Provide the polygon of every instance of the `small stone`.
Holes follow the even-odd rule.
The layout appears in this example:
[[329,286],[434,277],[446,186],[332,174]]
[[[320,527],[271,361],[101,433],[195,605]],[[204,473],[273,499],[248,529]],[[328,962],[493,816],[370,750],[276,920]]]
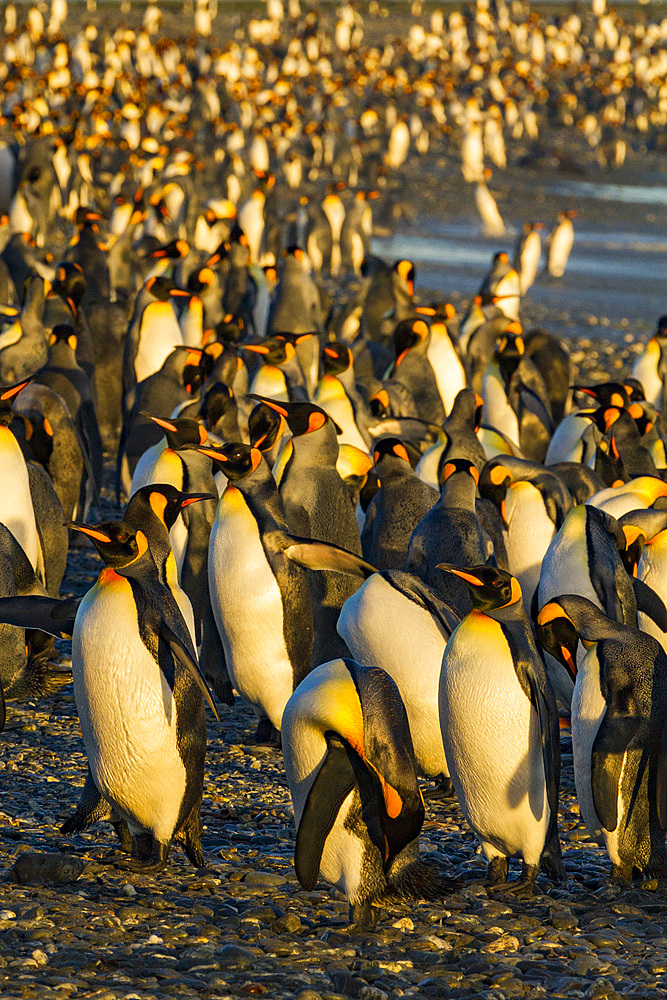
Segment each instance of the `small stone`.
[[121,892],[123,896],[129,897],[133,897],[137,895],[135,887],[129,883],[125,883],[121,888]]
[[248,885],[267,886],[278,886],[286,883],[286,878],[278,873],[261,871],[249,871],[244,880],[244,884]]
[[414,930],[414,924],[411,918],[406,916],[397,920],[392,923],[392,927],[402,930],[406,931],[410,931]]
[[360,1000],[388,1000],[388,994],[377,987],[368,985],[361,988],[359,992],[359,996]]
[[256,955],[248,949],[236,945],[230,944],[222,947],[218,953],[218,957],[222,968],[226,970],[242,971],[248,968],[256,962]]
[[17,914],[11,910],[0,910],[0,920],[11,920],[16,919]]
[[48,882],[56,884],[74,882],[82,875],[86,867],[85,863],[79,859],[65,854],[28,852],[21,855],[16,861],[10,873],[14,881],[24,884],[39,882]]
[[321,995],[317,992],[313,990],[309,989],[305,989],[300,992],[296,995],[295,1000],[322,1000]]
[[490,953],[495,953],[504,951],[511,952],[517,951],[520,946],[519,940],[513,935],[505,933],[495,939],[482,947],[482,951]]
[[42,949],[37,949],[32,952],[32,958],[36,961],[39,966],[42,966],[48,964],[48,956]]
[[298,915],[294,913],[287,913],[276,920],[272,925],[272,930],[277,933],[288,933],[293,934],[297,932],[301,929],[302,925],[301,921]]

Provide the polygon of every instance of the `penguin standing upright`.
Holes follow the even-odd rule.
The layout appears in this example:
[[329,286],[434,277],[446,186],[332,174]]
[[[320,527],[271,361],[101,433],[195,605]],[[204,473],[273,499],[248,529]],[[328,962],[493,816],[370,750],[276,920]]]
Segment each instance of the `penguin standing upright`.
[[559,278],[563,276],[567,265],[574,240],[574,232],[572,219],[577,214],[575,210],[558,211],[558,221],[549,237],[549,243],[547,269],[550,276]]
[[543,227],[541,223],[526,222],[523,226],[521,235],[516,245],[513,267],[519,273],[521,294],[524,295],[533,284],[538,272],[541,255],[541,241],[539,232]]
[[350,903],[350,919],[360,929],[374,926],[373,902],[390,896],[433,898],[452,888],[452,881],[440,878],[437,867],[419,859],[419,834],[424,818],[424,807],[416,776],[412,744],[405,710],[394,681],[381,669],[360,665],[349,659],[335,659],[316,668],[298,687],[285,708],[283,727],[283,752],[296,823],[295,868],[301,886],[312,891],[320,877],[342,889]]
[[[557,826],[560,761],[559,730],[556,706],[524,607],[519,582],[508,573],[485,565],[465,569],[443,564],[440,569],[463,580],[469,589],[474,608],[452,634],[445,649],[440,685],[440,710],[444,747],[458,801],[489,862],[488,879],[491,884],[516,893],[530,892],[542,864],[554,880],[564,880]],[[521,881],[507,883],[508,858],[519,855],[523,862]]]
[[72,602],[36,597],[10,599],[12,615],[0,613],[13,624],[29,625],[59,636],[72,635],[72,664],[74,690],[92,781],[101,796],[128,825],[132,841],[132,866],[140,871],[159,870],[166,864],[172,839],[180,839],[192,864],[202,867],[200,807],[202,798],[206,731],[202,691],[216,714],[211,696],[199,669],[189,630],[169,589],[161,583],[145,534],[117,521],[92,526],[72,524],[91,539],[107,564],[72,616]]
[[[667,875],[667,851],[664,843],[667,832],[667,655],[655,639],[636,629],[609,619],[587,599],[573,595],[562,595],[542,607],[537,620],[539,641],[576,676],[572,705],[571,722],[576,791],[581,813],[591,836],[605,842],[612,864],[612,879],[630,882],[636,869],[648,876]],[[580,640],[584,646],[583,659],[576,656]]]

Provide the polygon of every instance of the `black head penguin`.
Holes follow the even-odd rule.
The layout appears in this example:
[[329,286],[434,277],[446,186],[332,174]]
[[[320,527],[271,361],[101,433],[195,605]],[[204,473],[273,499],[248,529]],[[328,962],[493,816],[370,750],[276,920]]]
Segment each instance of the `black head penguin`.
[[450,411],[442,426],[442,431],[437,442],[426,451],[416,467],[417,474],[430,486],[439,487],[440,478],[439,469],[450,459],[469,459],[480,474],[487,460],[483,447],[478,435],[482,421],[483,399],[471,389],[463,388],[457,394]]
[[552,539],[573,506],[572,497],[559,478],[543,466],[518,459],[497,457],[487,462],[480,477],[479,489],[481,496],[491,501],[499,511],[503,522],[509,571],[519,580],[529,614],[533,597],[539,582],[542,561]]
[[[324,410],[309,402],[280,404],[264,400],[285,417],[292,435],[287,441],[276,463],[275,472],[289,525],[294,533],[336,545],[361,556],[361,543],[354,509],[347,490],[336,468],[339,449],[335,424]],[[314,664],[320,663],[346,652],[336,630],[336,621],[343,603],[356,589],[356,582],[336,574],[310,575],[310,582],[313,601],[315,635],[313,651]]]
[[438,499],[438,492],[422,481],[412,469],[409,451],[413,448],[398,438],[389,436],[379,439],[374,443],[373,456],[375,470],[380,482],[380,488],[368,505],[361,540],[364,557],[380,569],[402,569],[407,554],[412,532]]
[[[537,620],[538,640],[574,674],[575,682],[571,714],[572,740],[576,790],[581,813],[591,836],[605,844],[612,863],[612,879],[630,882],[635,874],[664,877],[667,872],[665,841],[667,824],[667,655],[655,639],[636,629],[608,619],[593,603],[576,595],[562,595],[542,607]],[[583,644],[583,655],[577,656],[577,644]]]
[[558,337],[543,328],[536,327],[529,329],[525,337],[526,356],[532,361],[544,382],[549,400],[554,426],[558,425],[563,418],[570,402],[571,365],[569,353]]
[[248,431],[251,445],[267,456],[267,460],[271,466],[276,460],[283,436],[288,433],[286,420],[284,416],[266,403],[259,402],[251,411],[248,420]]
[[550,402],[545,384],[535,365],[525,354],[525,344],[521,325],[514,321],[506,326],[498,343],[493,359],[482,379],[481,395],[484,401],[484,422],[504,435],[531,461],[543,462],[553,430],[553,425]]
[[642,354],[639,355],[632,368],[632,377],[638,380],[642,386],[645,399],[662,412],[665,412],[665,374],[667,370],[667,315],[659,318],[656,331],[647,344]]
[[241,350],[248,354],[257,356],[260,362],[254,373],[250,390],[252,394],[274,398],[284,402],[307,398],[303,373],[296,354],[296,349],[291,342],[275,337],[271,337],[262,343],[240,345]]
[[414,573],[437,590],[441,597],[461,616],[471,609],[466,587],[440,574],[437,567],[440,562],[456,562],[463,565],[477,565],[495,561],[493,545],[490,537],[481,525],[476,512],[476,493],[478,474],[474,465],[466,459],[457,459],[445,464],[443,471],[443,483],[439,499],[413,531],[404,567],[406,571]]
[[[564,880],[557,828],[558,793],[560,768],[559,728],[556,706],[524,607],[519,582],[506,572],[485,565],[463,568],[444,564],[439,568],[463,581],[469,589],[473,608],[449,638],[443,658],[439,700],[443,742],[452,780],[462,810],[479,841],[489,864],[488,882],[514,892],[530,892],[542,865],[554,880]],[[518,883],[507,883],[508,860],[516,855],[523,859],[522,877]]]
[[290,534],[280,494],[261,451],[243,443],[229,443],[218,449],[198,449],[222,468],[229,482],[219,502],[209,542],[209,585],[216,623],[224,646],[227,665],[234,686],[252,706],[261,724],[260,734],[266,734],[266,720],[279,731],[284,707],[293,690],[312,667],[312,610],[309,587],[301,565],[334,567],[363,576],[374,570],[353,554]]
[[238,409],[236,399],[232,388],[217,380],[207,387],[201,402],[199,414],[209,432],[223,441],[235,441],[241,438],[238,422]]
[[390,379],[405,387],[414,401],[418,416],[423,420],[436,424],[441,424],[445,418],[446,413],[434,370],[428,355],[430,339],[430,331],[428,323],[422,318],[410,318],[399,323],[394,332],[394,341],[396,353],[396,360]]
[[350,903],[350,918],[360,930],[375,924],[374,902],[393,897],[437,898],[454,887],[437,867],[419,859],[419,834],[424,818],[424,804],[417,782],[408,720],[396,684],[379,668],[361,666],[350,659],[335,659],[316,668],[298,687],[285,708],[283,728],[283,753],[296,822],[295,869],[301,886],[312,891],[320,878],[342,889]]
[[[141,870],[163,868],[173,838],[182,840],[189,859],[199,867],[203,864],[200,815],[206,735],[202,692],[215,712],[212,697],[201,674],[188,628],[170,590],[161,582],[145,533],[119,521],[92,525],[71,525],[91,539],[107,565],[81,602],[72,626],[72,658],[75,695],[92,781],[99,794],[128,825],[132,841],[133,864]],[[141,683],[142,697],[136,698],[136,683]]]

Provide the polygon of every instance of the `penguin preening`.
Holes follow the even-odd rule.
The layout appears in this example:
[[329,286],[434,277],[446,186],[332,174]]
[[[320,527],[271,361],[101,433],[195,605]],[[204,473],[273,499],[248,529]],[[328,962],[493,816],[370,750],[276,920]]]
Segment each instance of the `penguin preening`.
[[416,776],[411,737],[406,715],[397,687],[384,671],[343,658],[321,664],[299,685],[286,706],[283,719],[283,752],[296,823],[295,868],[302,887],[313,890],[319,877],[341,888],[350,902],[350,919],[361,929],[375,925],[374,901],[395,897],[437,898],[455,885],[441,874],[437,867],[419,859],[419,834],[424,818],[424,806]]
[[[493,887],[520,894],[531,891],[542,864],[554,881],[564,881],[557,826],[560,761],[559,728],[555,701],[526,614],[518,581],[508,573],[489,566],[462,568],[442,564],[440,569],[463,580],[469,589],[474,608],[453,632],[445,648],[440,685],[440,714],[445,752],[458,801],[489,862],[488,879]],[[523,859],[522,877],[518,882],[507,883],[507,860],[518,855]],[[512,727],[498,726],[498,719],[512,719]]]
[[[537,620],[539,641],[575,675],[571,720],[576,793],[584,821],[592,837],[604,842],[612,863],[612,879],[629,882],[637,871],[648,877],[667,875],[667,851],[664,843],[667,832],[667,655],[655,639],[634,628],[609,619],[586,598],[563,594],[542,607]],[[579,642],[585,647],[583,657],[576,656]]]

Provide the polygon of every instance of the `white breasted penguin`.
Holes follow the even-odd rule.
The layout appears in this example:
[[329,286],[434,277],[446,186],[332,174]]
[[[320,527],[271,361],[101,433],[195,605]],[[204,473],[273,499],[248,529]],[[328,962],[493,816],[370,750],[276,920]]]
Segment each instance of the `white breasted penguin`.
[[[630,577],[625,566],[627,540],[619,523],[613,516],[589,504],[576,506],[570,511],[544,556],[536,600],[536,609],[540,609],[551,600],[564,593],[577,594],[588,599],[597,606],[610,618],[632,627],[636,627],[638,606],[654,620],[662,621],[664,612],[654,592],[635,577]],[[571,699],[572,681],[570,676],[554,658],[548,657],[546,661],[554,691],[561,705],[567,708]]]
[[533,284],[538,272],[541,255],[541,239],[539,233],[544,227],[542,223],[525,222],[515,250],[513,265],[514,269],[519,273],[521,294],[524,295]]
[[667,371],[667,315],[659,317],[656,331],[634,363],[632,371],[633,378],[638,379],[643,388],[646,399],[661,411],[665,412],[665,375]]
[[558,211],[558,221],[549,236],[547,270],[551,276],[559,278],[563,276],[567,265],[574,240],[574,232],[572,220],[578,214],[576,210]]
[[[560,760],[559,727],[555,700],[524,608],[518,580],[505,572],[489,566],[462,568],[444,564],[440,568],[466,582],[474,607],[449,638],[443,658],[439,697],[444,749],[458,801],[489,862],[488,879],[492,886],[517,894],[530,893],[541,866],[554,881],[564,881],[557,825]],[[522,878],[517,882],[507,883],[508,860],[516,855],[523,859]]]
[[183,346],[183,337],[171,299],[178,296],[189,297],[189,293],[178,289],[169,278],[160,276],[148,278],[142,290],[137,297],[124,348],[123,371],[123,384],[126,395],[134,385],[160,370],[164,362],[176,347]]
[[75,696],[93,784],[115,815],[128,824],[132,842],[132,867],[142,871],[158,871],[166,863],[172,839],[179,839],[193,864],[202,867],[200,807],[202,798],[206,731],[202,692],[218,717],[210,692],[201,674],[188,628],[170,590],[162,584],[145,534],[117,521],[92,526],[71,524],[90,538],[107,564],[73,616],[72,602],[36,597],[6,599],[0,610],[0,618],[62,637],[72,635],[72,666]]
[[519,581],[527,611],[530,616],[534,594],[539,584],[542,561],[552,539],[563,523],[573,504],[571,495],[557,475],[540,465],[514,458],[495,458],[487,463],[480,476],[479,494],[495,504],[502,518],[509,570]]
[[[460,620],[435,591],[412,574],[396,570],[386,570],[373,575],[345,602],[338,621],[338,629],[357,662],[371,664],[385,670],[397,685],[408,716],[417,769],[420,774],[439,783],[439,794],[451,794],[451,782],[441,737],[438,696],[442,659],[447,641]],[[418,660],[420,669],[413,668]]]
[[[605,844],[612,863],[612,879],[628,883],[638,871],[646,877],[667,876],[667,851],[664,843],[667,832],[667,655],[655,639],[636,629],[608,619],[592,602],[575,595],[561,595],[543,607],[538,617],[538,640],[575,675],[571,722],[576,791],[581,813],[590,834]],[[584,655],[576,656],[579,643],[583,645]]]
[[281,496],[269,468],[260,451],[242,443],[230,443],[218,449],[201,447],[200,451],[222,467],[229,481],[220,499],[210,537],[208,573],[214,615],[224,647],[227,666],[234,687],[251,705],[259,720],[257,738],[267,740],[271,728],[280,731],[284,707],[295,688],[312,668],[313,619],[310,592],[303,565],[330,567],[333,559],[334,567],[365,577],[374,570],[355,556],[331,546],[290,535]]
[[424,806],[417,779],[407,716],[396,685],[384,671],[345,659],[335,659],[314,669],[295,691],[285,709],[283,725],[283,752],[296,823],[295,868],[301,886],[312,891],[320,877],[343,890],[350,903],[350,918],[360,930],[372,927],[376,919],[373,902],[393,898],[440,898],[454,886],[434,865],[419,859],[419,835],[424,817]]

